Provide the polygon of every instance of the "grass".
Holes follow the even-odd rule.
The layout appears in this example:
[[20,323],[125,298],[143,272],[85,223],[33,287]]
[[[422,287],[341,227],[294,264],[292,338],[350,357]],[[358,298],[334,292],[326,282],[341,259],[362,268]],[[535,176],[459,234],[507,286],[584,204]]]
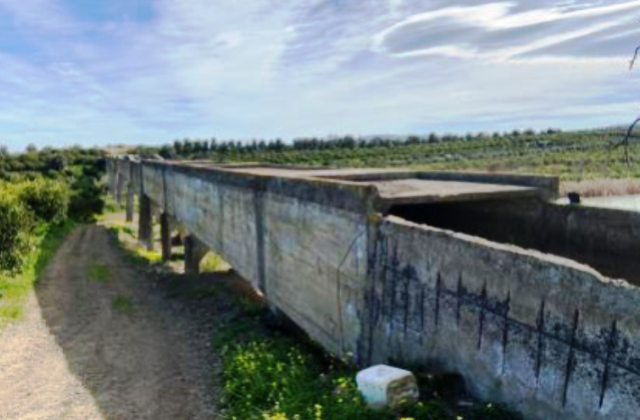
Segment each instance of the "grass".
[[123,232],[123,233],[132,237],[135,237],[136,233],[134,229],[128,224],[127,223],[113,222],[109,222],[110,228],[111,228],[118,232],[118,233]]
[[561,183],[561,195],[565,195],[570,192],[576,192],[585,197],[615,196],[636,194],[640,194],[640,179],[592,179],[573,182],[570,181]]
[[213,252],[208,252],[203,259],[200,264],[200,271],[203,273],[207,273],[226,272],[230,270],[231,266],[227,262],[223,260],[221,256]]
[[115,200],[111,194],[106,194],[105,197],[105,205],[103,210],[103,214],[118,213],[116,212],[120,211],[120,207]]
[[111,280],[112,275],[108,268],[105,264],[94,264],[89,267],[88,274],[89,280],[95,282],[101,283],[105,283]]
[[152,263],[158,263],[162,261],[162,255],[160,251],[153,249],[155,250],[147,250],[146,248],[142,247],[137,247],[136,252],[139,257]]
[[[620,140],[623,135],[623,130],[607,130],[609,131],[550,133],[523,133],[519,135],[481,136],[445,140],[430,142],[369,145],[346,148],[342,147],[326,147],[311,149],[301,149],[286,147],[281,150],[265,149],[235,148],[224,153],[218,152],[191,154],[189,158],[210,160],[225,163],[250,162],[340,167],[410,167],[418,169],[481,170],[557,175],[564,181],[575,181],[600,178],[619,179],[640,177],[640,166],[634,164],[630,166],[626,165],[621,148],[610,153],[609,145]],[[634,161],[640,156],[640,145],[637,134],[632,138],[630,154]]]
[[452,406],[436,396],[435,390],[427,390],[420,401],[415,405],[397,409],[373,410],[364,402],[355,382],[356,367],[333,358],[308,341],[279,330],[265,330],[264,316],[241,312],[237,318],[217,330],[212,341],[213,348],[222,353],[224,370],[224,399],[229,418],[239,420],[379,420],[454,420],[458,419],[477,420],[517,420],[522,418],[501,405],[485,403],[476,403],[469,409],[463,411]]
[[13,276],[6,274],[0,274],[0,334],[7,324],[21,318],[24,314],[24,305],[27,295],[33,288],[42,272],[51,260],[69,232],[77,225],[70,221],[60,225],[52,226],[41,225],[38,229],[34,246],[31,253],[27,258],[19,274]]
[[115,311],[125,314],[132,314],[135,310],[135,305],[133,300],[131,297],[123,295],[116,295],[112,300],[112,306]]
[[[149,263],[158,264],[163,263],[159,240],[155,242],[155,250],[148,250],[137,243],[136,236],[136,230],[127,223],[110,220],[103,216],[101,223],[108,228],[111,233],[118,241],[121,248],[126,250],[125,255],[129,262],[138,265]],[[200,273],[227,273],[232,267],[217,254],[213,252],[208,252],[200,263]],[[181,264],[184,259],[184,247],[180,245],[174,245],[172,248],[172,254],[169,263],[171,265]],[[160,239],[159,224],[154,224],[154,237]]]

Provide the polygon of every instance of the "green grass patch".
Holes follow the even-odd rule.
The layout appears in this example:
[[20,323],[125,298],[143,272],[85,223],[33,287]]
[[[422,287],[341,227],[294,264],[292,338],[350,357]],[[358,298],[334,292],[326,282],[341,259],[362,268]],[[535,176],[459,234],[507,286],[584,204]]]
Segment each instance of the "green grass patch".
[[152,263],[157,263],[162,261],[162,255],[160,251],[154,250],[147,250],[146,248],[142,247],[138,247],[136,251],[136,254],[141,258]]
[[[356,369],[343,364],[288,337],[254,338],[244,343],[223,347],[224,379],[224,393],[228,411],[231,419],[256,420],[434,420],[522,420],[521,416],[500,405],[480,403],[463,413],[457,411],[438,398],[423,399],[415,405],[395,410],[375,410],[368,407],[359,392],[355,381]],[[238,337],[260,336],[260,332],[246,319],[235,322],[233,326],[224,329],[213,342],[214,348],[219,348],[222,342],[238,342]]]
[[135,230],[129,226],[123,226],[122,231],[126,234],[132,237],[135,237],[136,235]]
[[20,319],[23,315],[24,303],[29,291],[33,289],[41,273],[51,260],[69,232],[77,225],[70,221],[63,224],[54,226],[41,225],[38,229],[35,244],[25,262],[19,274],[15,275],[4,273],[0,274],[0,333],[8,323]]
[[230,417],[245,420],[390,420],[402,419],[443,420],[452,420],[443,403],[437,400],[425,401],[398,411],[370,409],[364,402],[355,382],[356,371],[315,351],[311,351],[290,338],[281,337],[259,339],[228,348],[223,354],[225,384],[224,389]]
[[108,267],[104,264],[94,264],[89,267],[88,274],[89,280],[100,283],[104,283],[110,281],[112,277],[111,273]]
[[256,339],[260,337],[262,332],[256,320],[250,318],[242,317],[227,324],[220,328],[213,336],[211,343],[214,350],[224,350],[229,344],[240,341],[246,341],[249,339]]
[[125,223],[110,223],[110,229],[114,232],[118,234],[123,233],[133,237],[137,236],[135,231],[132,227]]
[[113,309],[121,313],[126,314],[132,314],[135,310],[135,305],[133,300],[131,297],[123,295],[116,295],[112,300],[112,305]]
[[230,270],[231,266],[219,255],[213,252],[208,252],[203,259],[200,264],[200,272],[205,273],[226,272]]
[[315,344],[279,328],[268,327],[269,311],[263,308],[260,314],[253,308],[245,312],[246,301],[232,298],[241,310],[235,318],[215,331],[212,341],[212,348],[222,354],[224,370],[224,400],[230,419],[243,420],[473,420],[522,420],[521,416],[502,405],[478,402],[467,408],[454,406],[439,397],[436,388],[426,389],[435,385],[420,383],[422,398],[416,405],[395,410],[374,410],[367,406],[358,390],[355,380],[357,369],[355,365],[342,362],[330,356]]
[[104,198],[105,203],[103,211],[103,214],[109,214],[116,213],[120,211],[120,207],[115,200],[111,194],[106,194]]

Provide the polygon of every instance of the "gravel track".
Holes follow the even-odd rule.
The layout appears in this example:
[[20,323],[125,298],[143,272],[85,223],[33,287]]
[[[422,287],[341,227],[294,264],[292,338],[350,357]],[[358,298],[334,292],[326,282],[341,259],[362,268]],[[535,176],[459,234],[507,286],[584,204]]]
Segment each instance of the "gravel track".
[[[90,225],[78,228],[71,233],[41,277],[37,287],[27,301],[27,319],[7,327],[0,337],[0,419],[96,419],[113,420],[146,419],[161,420],[222,418],[216,407],[219,391],[214,384],[220,372],[220,362],[210,347],[211,332],[216,322],[216,307],[166,298],[155,275],[128,264],[104,226]],[[112,278],[105,282],[91,281],[88,274],[93,264],[105,264]],[[132,299],[134,309],[129,313],[114,308],[113,300],[117,295]]]

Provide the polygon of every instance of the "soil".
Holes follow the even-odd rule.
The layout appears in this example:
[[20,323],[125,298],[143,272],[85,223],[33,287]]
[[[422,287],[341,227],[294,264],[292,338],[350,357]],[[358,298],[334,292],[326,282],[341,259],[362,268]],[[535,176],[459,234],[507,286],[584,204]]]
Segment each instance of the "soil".
[[[211,348],[211,335],[226,309],[220,299],[196,297],[189,298],[169,297],[161,276],[130,264],[106,228],[94,224],[77,228],[71,233],[41,277],[35,290],[28,299],[26,319],[7,327],[0,337],[0,419],[97,419],[112,420],[145,419],[162,420],[223,418],[219,407],[219,391],[220,361]],[[108,268],[110,279],[99,281],[90,278],[89,271],[98,263]],[[116,297],[126,301],[128,305],[113,305]],[[215,275],[197,281],[216,282]]]

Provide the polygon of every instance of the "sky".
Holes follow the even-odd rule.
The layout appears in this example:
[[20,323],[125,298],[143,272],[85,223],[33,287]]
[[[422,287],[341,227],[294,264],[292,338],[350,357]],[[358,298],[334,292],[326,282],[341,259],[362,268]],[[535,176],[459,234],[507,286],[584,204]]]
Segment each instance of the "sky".
[[556,127],[565,129],[598,127],[632,121],[640,112],[640,68],[629,72],[629,61],[640,40],[640,0],[527,0],[494,2],[475,0],[0,0],[0,143],[18,152],[31,143],[42,146],[129,144],[161,144],[184,138],[246,140],[341,135],[456,133]]

